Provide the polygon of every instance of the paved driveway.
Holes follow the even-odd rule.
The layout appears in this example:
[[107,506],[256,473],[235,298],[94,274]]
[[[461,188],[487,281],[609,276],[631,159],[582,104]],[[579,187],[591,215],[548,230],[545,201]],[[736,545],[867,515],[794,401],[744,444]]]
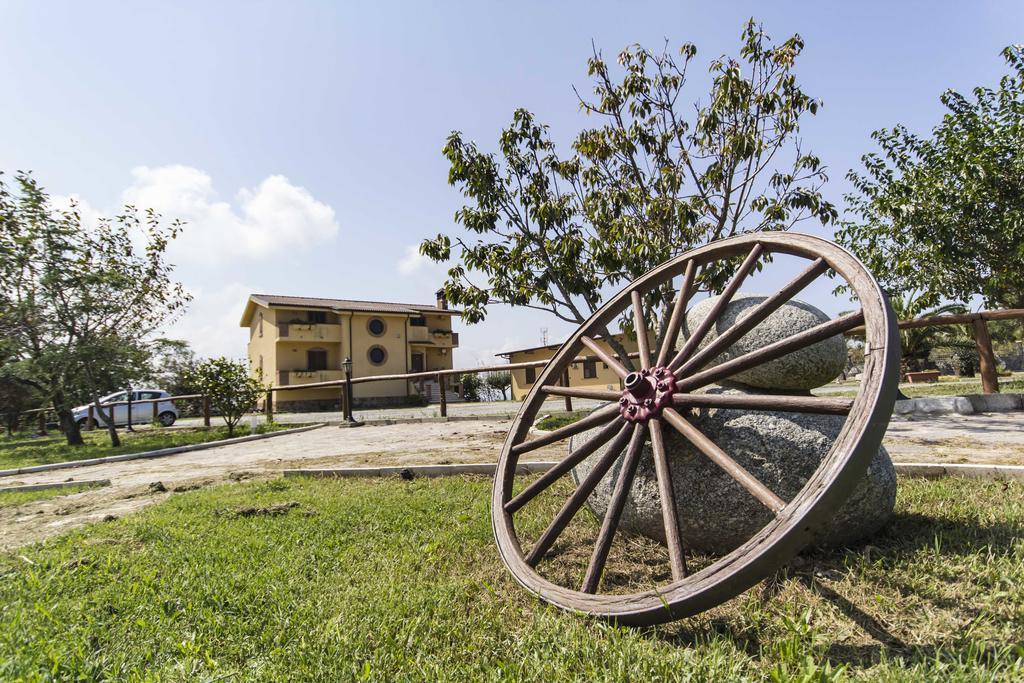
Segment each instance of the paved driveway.
[[[87,479],[111,479],[111,486],[12,508],[0,509],[0,548],[17,546],[79,525],[129,513],[181,491],[231,481],[279,476],[282,469],[326,467],[494,462],[511,423],[508,417],[467,421],[384,425],[345,429],[334,426],[258,441],[224,446],[159,459],[130,461],[6,478],[2,485],[45,483]],[[966,462],[1024,464],[1024,412],[980,415],[902,418],[892,420],[884,443],[897,462]],[[526,460],[555,460],[564,457],[564,444],[558,444],[527,453]],[[152,491],[150,485],[159,481],[167,491]]]

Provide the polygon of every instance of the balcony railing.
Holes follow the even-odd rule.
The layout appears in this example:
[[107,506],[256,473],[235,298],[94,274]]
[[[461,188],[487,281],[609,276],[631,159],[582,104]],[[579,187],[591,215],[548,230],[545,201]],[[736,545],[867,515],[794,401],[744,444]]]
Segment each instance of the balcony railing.
[[291,386],[344,379],[344,374],[342,370],[286,370],[278,372],[278,386]]
[[430,341],[430,334],[428,328],[421,326],[410,326],[409,331],[409,343],[425,343]]
[[290,341],[308,341],[341,342],[341,324],[311,323],[278,323],[278,339]]

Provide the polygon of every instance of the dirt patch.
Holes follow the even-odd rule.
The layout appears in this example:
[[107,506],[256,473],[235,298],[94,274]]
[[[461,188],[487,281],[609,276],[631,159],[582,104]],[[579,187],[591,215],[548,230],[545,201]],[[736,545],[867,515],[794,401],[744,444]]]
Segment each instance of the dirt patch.
[[[123,517],[151,504],[200,488],[229,482],[278,478],[284,469],[479,463],[495,462],[512,421],[500,419],[447,423],[404,424],[343,429],[330,426],[267,440],[225,446],[158,459],[110,463],[71,470],[20,476],[18,483],[31,484],[90,479],[109,479],[112,486],[79,492],[14,507],[0,509],[0,549],[15,547],[85,524],[99,522],[108,516]],[[1024,412],[987,416],[947,416],[933,419],[893,420],[884,442],[897,462],[922,462],[1024,464]],[[565,456],[565,443],[552,445],[524,454],[523,461],[558,461]],[[166,491],[150,490],[149,485],[158,481]]]
[[[285,468],[377,466],[495,462],[511,421],[502,418],[469,422],[386,425],[344,429],[329,426],[307,432],[156,459],[103,464],[75,470],[20,476],[20,483],[40,483],[76,479],[107,478],[112,486],[99,490],[91,490],[0,510],[0,550],[36,541],[81,525],[100,522],[107,516],[123,517],[150,505],[199,488],[223,483],[277,478]],[[529,453],[529,460],[552,460],[565,456],[560,447],[549,447]]]
[[279,516],[285,514],[292,509],[299,506],[298,501],[289,501],[282,503],[274,504],[267,506],[260,507],[252,506],[246,506],[225,511],[219,511],[218,514],[222,514],[237,517],[272,516]]

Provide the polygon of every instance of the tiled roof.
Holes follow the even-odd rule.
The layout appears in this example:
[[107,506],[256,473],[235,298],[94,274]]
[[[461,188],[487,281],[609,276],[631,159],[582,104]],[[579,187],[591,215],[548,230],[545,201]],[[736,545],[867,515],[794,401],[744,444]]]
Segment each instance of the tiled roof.
[[341,311],[360,311],[384,313],[392,313],[416,315],[424,313],[459,315],[460,311],[451,309],[443,309],[433,305],[396,303],[322,298],[300,297],[265,294],[252,294],[250,299],[264,306],[281,306],[315,308],[323,308]]
[[[501,352],[495,354],[496,356],[505,357],[507,358],[514,354],[544,350],[557,350],[565,342],[560,342],[543,346],[528,347]],[[599,341],[605,338],[601,335],[594,335],[592,339]],[[614,337],[623,337],[621,332],[614,335]]]

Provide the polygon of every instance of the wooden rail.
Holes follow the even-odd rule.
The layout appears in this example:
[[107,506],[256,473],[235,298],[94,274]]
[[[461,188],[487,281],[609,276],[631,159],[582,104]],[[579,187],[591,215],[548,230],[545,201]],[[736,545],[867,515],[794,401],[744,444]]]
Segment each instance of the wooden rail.
[[[949,314],[898,321],[899,329],[910,329],[935,326],[970,325],[972,334],[978,354],[983,394],[999,393],[998,378],[995,355],[987,325],[987,321],[1020,319],[1024,319],[1024,309],[1003,309],[961,314]],[[863,326],[847,331],[848,335],[864,334]]]

